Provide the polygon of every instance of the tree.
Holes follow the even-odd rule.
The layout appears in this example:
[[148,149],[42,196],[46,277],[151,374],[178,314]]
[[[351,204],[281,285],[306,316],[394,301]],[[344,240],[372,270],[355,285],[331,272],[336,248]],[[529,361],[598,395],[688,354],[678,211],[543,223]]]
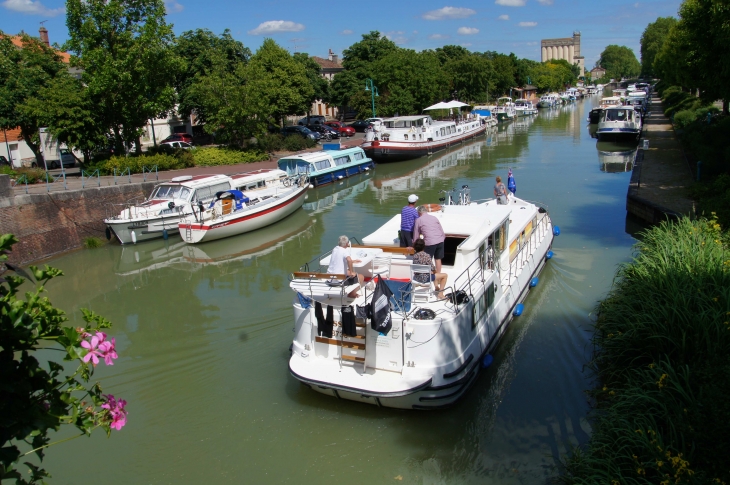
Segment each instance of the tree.
[[[313,89],[309,101],[309,108],[317,100],[321,100],[326,103],[330,101],[330,86],[329,81],[322,77],[320,65],[306,53],[293,53],[293,59],[304,67],[308,81]],[[309,118],[310,109],[307,109],[307,115]]]
[[630,78],[638,76],[641,71],[641,66],[634,53],[629,47],[614,45],[609,45],[602,52],[597,65],[607,70],[606,77],[617,79]]
[[201,90],[197,84],[202,82],[203,77],[212,75],[214,70],[218,76],[224,72],[231,74],[235,73],[240,66],[245,66],[251,57],[251,51],[239,41],[235,40],[227,29],[219,36],[206,29],[198,29],[184,32],[176,39],[173,50],[182,62],[181,68],[178,72],[175,81],[175,87],[178,94],[177,113],[187,116],[195,112],[199,123],[205,123],[209,115],[204,106],[196,96]]
[[483,56],[469,54],[471,55],[452,58],[443,67],[445,73],[450,79],[452,90],[457,92],[460,100],[467,101],[486,101],[487,92],[489,87],[489,83],[495,78],[491,61]]
[[677,23],[677,19],[673,17],[660,17],[654,22],[649,24],[643,32],[640,43],[641,43],[640,51],[641,57],[641,74],[645,76],[654,76],[654,61],[661,49],[668,36],[670,31]]
[[362,40],[352,45],[343,51],[343,58],[342,65],[346,70],[355,71],[364,77],[372,77],[371,64],[396,51],[399,49],[395,43],[383,36],[377,31],[372,31],[368,34],[362,34]]
[[160,116],[173,108],[175,103],[175,90],[173,84],[182,64],[172,50],[173,34],[171,26],[165,22],[165,9],[163,0],[67,0],[66,9],[69,40],[64,47],[77,55],[72,60],[73,64],[83,69],[82,79],[96,108],[99,124],[113,132],[117,149],[121,151],[125,145],[136,142],[138,151],[141,150],[140,135],[148,119]]
[[534,66],[531,72],[531,82],[541,91],[557,91],[563,89],[566,84],[572,84],[575,80],[574,72],[568,62],[564,60],[551,60]]
[[[8,253],[17,240],[12,234],[0,235],[0,263],[18,276],[4,274],[0,284],[0,374],[2,378],[0,389],[0,480],[15,480],[15,484],[36,484],[50,475],[42,468],[26,461],[30,477],[27,481],[15,466],[23,457],[34,454],[42,461],[46,448],[72,438],[50,443],[49,432],[74,425],[81,433],[73,437],[88,436],[95,428],[103,428],[109,436],[111,429],[120,430],[127,422],[126,401],[102,393],[101,385],[86,386],[101,359],[110,366],[117,357],[114,338],[109,339],[103,331],[111,326],[111,322],[88,310],[82,309],[85,325],[80,328],[64,327],[64,323],[68,320],[63,311],[54,307],[43,294],[45,285],[49,280],[62,275],[62,271],[46,266],[44,270],[31,265],[30,274],[7,263]],[[37,359],[42,348],[59,350],[65,361],[78,363],[75,372],[69,373],[64,366],[52,361],[42,362]],[[25,293],[26,299],[18,298],[19,289],[27,279],[32,283],[34,278],[39,285],[35,290]]]
[[53,85],[58,79],[68,75],[67,68],[57,53],[38,40],[25,35],[21,37],[22,49],[15,48],[9,37],[0,32],[0,103],[0,127],[7,129],[19,128],[23,139],[34,154],[39,165],[44,162],[40,148],[39,128],[43,125],[37,113],[24,107],[36,99],[41,91]]

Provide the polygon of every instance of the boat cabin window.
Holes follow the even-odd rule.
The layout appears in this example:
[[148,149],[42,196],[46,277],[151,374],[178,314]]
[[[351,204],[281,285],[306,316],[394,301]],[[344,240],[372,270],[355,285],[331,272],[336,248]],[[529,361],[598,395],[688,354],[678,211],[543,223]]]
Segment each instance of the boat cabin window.
[[316,170],[321,170],[326,169],[331,167],[329,160],[322,160],[318,161],[315,161],[314,164]]
[[474,327],[480,323],[484,316],[488,315],[488,311],[494,302],[495,298],[495,290],[496,284],[492,283],[487,285],[483,294],[480,298],[475,299],[473,310],[473,318],[472,327]]
[[445,136],[445,129],[443,128],[440,129],[440,134],[441,136]]
[[279,169],[285,171],[289,176],[296,175],[304,173],[308,173],[312,170],[309,162],[299,159],[282,159],[278,161],[278,165]]
[[353,154],[355,160],[360,160],[364,159],[364,153],[359,151]]
[[408,140],[408,134],[404,134],[404,139],[407,140]]
[[338,157],[334,158],[335,165],[338,166],[346,164],[350,162],[350,159],[348,155]]
[[229,183],[225,182],[209,186],[197,188],[193,196],[193,200],[206,200],[214,197],[217,192],[227,191],[231,189]]
[[442,265],[454,266],[455,259],[458,246],[470,236],[464,235],[446,235],[444,246],[444,256],[442,260]]
[[184,187],[179,185],[161,185],[156,189],[151,198],[158,199],[172,199],[174,198],[187,200],[189,198],[191,191],[188,187]]
[[508,233],[507,229],[508,227],[508,222],[506,219],[488,238],[488,244],[494,251],[496,257],[505,249],[506,245],[506,237]]
[[626,121],[628,117],[629,110],[605,110],[605,121]]

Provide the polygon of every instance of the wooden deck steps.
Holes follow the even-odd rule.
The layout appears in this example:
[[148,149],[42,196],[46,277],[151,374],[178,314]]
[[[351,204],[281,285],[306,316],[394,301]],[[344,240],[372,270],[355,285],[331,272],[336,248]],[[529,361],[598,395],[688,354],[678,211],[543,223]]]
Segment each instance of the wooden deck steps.
[[316,343],[339,347],[339,351],[336,359],[340,359],[344,362],[351,362],[357,364],[364,364],[366,347],[365,340],[366,324],[360,320],[356,322],[356,329],[357,335],[353,336],[344,336],[341,334],[342,330],[341,322],[335,321],[333,327],[334,333],[333,338],[318,336],[314,337]]

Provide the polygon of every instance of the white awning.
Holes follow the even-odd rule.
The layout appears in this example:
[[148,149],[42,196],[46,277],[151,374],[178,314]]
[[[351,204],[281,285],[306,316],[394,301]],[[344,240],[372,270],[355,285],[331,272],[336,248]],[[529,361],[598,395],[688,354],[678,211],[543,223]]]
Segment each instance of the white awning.
[[447,109],[451,106],[448,106],[448,104],[443,102],[440,102],[436,104],[426,108],[424,108],[424,111],[428,110],[443,109]]
[[452,100],[452,101],[445,103],[446,104],[446,108],[458,108],[466,106],[470,106],[467,104],[456,100]]

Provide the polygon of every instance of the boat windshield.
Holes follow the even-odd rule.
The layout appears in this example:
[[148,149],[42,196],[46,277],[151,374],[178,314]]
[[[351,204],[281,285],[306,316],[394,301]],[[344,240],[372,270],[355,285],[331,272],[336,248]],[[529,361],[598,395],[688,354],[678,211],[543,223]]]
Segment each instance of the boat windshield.
[[151,197],[151,198],[156,199],[183,199],[188,200],[191,193],[191,190],[187,187],[182,186],[178,185],[161,185],[156,188]]
[[280,159],[278,162],[279,169],[285,171],[290,176],[309,173],[309,172],[314,171],[314,169],[309,162],[299,159]]
[[627,121],[629,114],[629,110],[618,110],[612,109],[614,110],[605,110],[605,117],[606,121]]

